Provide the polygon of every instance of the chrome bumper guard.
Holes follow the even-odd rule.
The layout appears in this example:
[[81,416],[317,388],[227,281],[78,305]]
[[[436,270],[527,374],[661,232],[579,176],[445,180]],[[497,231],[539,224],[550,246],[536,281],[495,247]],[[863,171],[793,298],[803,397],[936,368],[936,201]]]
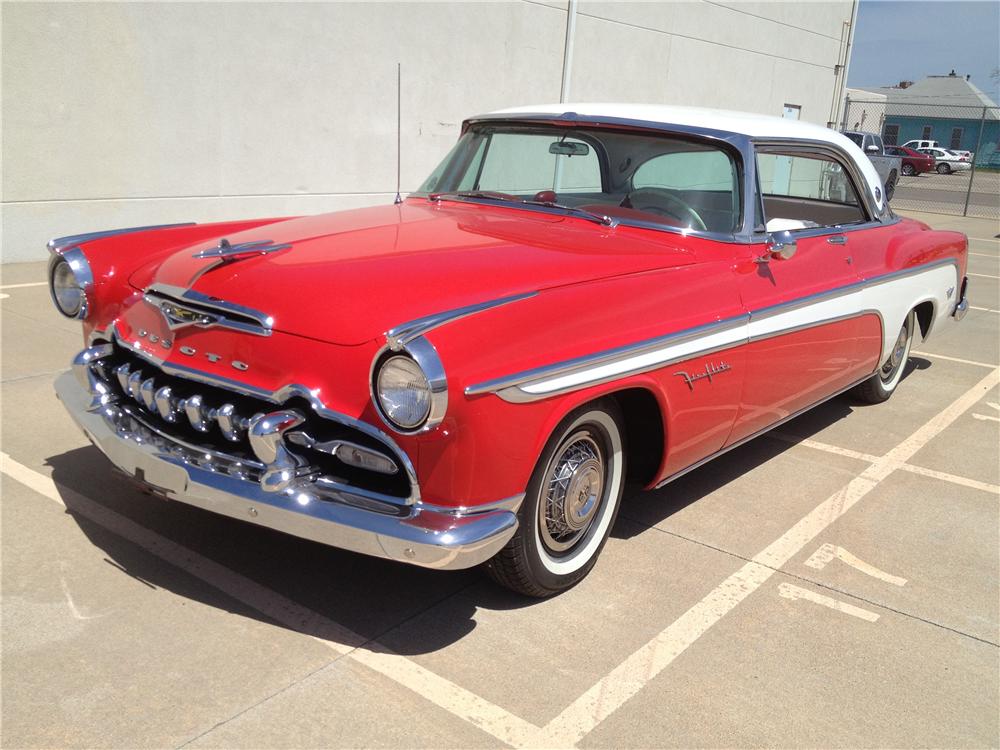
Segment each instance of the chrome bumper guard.
[[969,307],[969,303],[967,297],[968,278],[965,278],[962,283],[961,289],[960,298],[953,311],[952,314],[956,321],[962,320],[967,314]]
[[520,496],[478,509],[452,509],[420,503],[404,505],[380,501],[374,494],[345,485],[302,477],[276,492],[261,479],[271,467],[179,442],[143,421],[140,413],[117,399],[89,367],[101,354],[96,348],[82,351],[73,362],[73,370],[58,377],[55,384],[57,395],[86,436],[118,468],[157,495],[310,540],[351,551],[437,569],[463,569],[484,562],[501,549],[516,531]]

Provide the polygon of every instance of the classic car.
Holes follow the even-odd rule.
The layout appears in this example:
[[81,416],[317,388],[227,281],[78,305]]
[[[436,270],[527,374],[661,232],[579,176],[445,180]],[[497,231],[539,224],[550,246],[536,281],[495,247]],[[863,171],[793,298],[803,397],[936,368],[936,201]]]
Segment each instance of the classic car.
[[902,167],[901,159],[897,156],[886,151],[881,136],[875,133],[859,131],[843,131],[843,134],[860,148],[874,165],[884,188],[887,201],[891,201]]
[[442,570],[483,566],[498,582],[524,594],[546,597],[576,584],[592,569],[614,523],[626,486],[655,489],[845,390],[868,403],[887,400],[902,378],[912,342],[966,314],[966,237],[894,215],[872,164],[848,138],[817,125],[754,115],[651,105],[559,105],[504,110],[466,120],[456,145],[418,190],[392,205],[306,217],[120,229],[52,240],[49,279],[56,308],[82,324],[85,347],[55,385],[59,397],[94,446],[150,493],[340,548]]
[[905,176],[912,176],[935,171],[936,167],[936,161],[934,157],[920,153],[911,148],[887,145],[883,148],[886,154],[899,157],[902,161],[901,174]]

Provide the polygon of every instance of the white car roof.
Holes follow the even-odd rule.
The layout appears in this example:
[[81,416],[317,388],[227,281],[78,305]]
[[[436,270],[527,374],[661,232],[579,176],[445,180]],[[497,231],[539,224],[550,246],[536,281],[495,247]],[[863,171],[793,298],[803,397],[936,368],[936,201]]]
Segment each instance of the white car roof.
[[838,132],[822,126],[796,120],[736,111],[667,105],[615,103],[559,103],[516,107],[491,112],[487,116],[549,115],[558,116],[569,112],[598,121],[605,119],[628,120],[667,126],[673,125],[720,130],[744,135],[751,138],[804,139],[828,142],[848,153],[854,160],[865,179],[881,210],[884,204],[884,190],[873,164],[856,144]]

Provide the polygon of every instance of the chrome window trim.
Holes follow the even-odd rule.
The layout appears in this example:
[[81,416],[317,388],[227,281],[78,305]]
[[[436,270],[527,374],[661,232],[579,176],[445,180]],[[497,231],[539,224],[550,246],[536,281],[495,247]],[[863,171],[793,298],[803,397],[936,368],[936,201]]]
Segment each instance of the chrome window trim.
[[[93,303],[94,276],[88,260],[85,254],[79,246],[52,248],[47,270],[48,286],[52,301],[58,312],[68,318],[82,320],[86,318]],[[82,294],[80,308],[74,316],[66,316],[62,311],[56,301],[53,283],[53,276],[56,265],[63,260],[67,261],[79,284]]]
[[467,387],[464,392],[467,398],[492,393],[511,403],[523,403],[535,401],[598,385],[645,372],[653,371],[676,363],[722,351],[754,341],[759,341],[868,314],[877,314],[885,329],[880,311],[866,308],[844,315],[819,319],[778,331],[750,336],[722,345],[709,346],[675,358],[668,358],[658,362],[541,393],[527,393],[520,387],[536,381],[544,381],[622,361],[694,339],[701,338],[799,309],[804,307],[851,294],[899,279],[947,266],[959,267],[955,259],[942,259],[910,268],[861,280],[835,289],[821,292],[756,310],[721,321],[701,325],[655,338],[477,383]]
[[[318,415],[360,431],[384,444],[396,454],[402,463],[410,484],[411,492],[405,503],[410,504],[420,501],[420,491],[415,468],[408,454],[402,450],[393,438],[376,426],[328,408],[318,395],[319,389],[311,389],[299,383],[287,384],[272,392],[252,386],[232,379],[203,372],[187,366],[168,361],[143,350],[123,337],[117,326],[113,324],[111,335],[121,345],[160,368],[164,373],[188,379],[264,400],[280,405],[295,397],[304,398]],[[91,335],[92,343],[107,338],[107,333]]]
[[145,231],[191,226],[195,226],[197,222],[182,222],[176,223],[123,228],[70,235],[49,240],[47,246],[50,251],[56,251],[72,245],[77,245],[87,242],[112,236]]
[[[844,150],[832,143],[810,139],[792,139],[754,138],[747,140],[753,154],[752,167],[756,175],[756,155],[758,151],[766,153],[781,152],[797,152],[822,156],[835,159],[848,173],[866,214],[866,221],[847,225],[819,227],[800,230],[792,230],[796,236],[811,236],[857,230],[898,223],[900,219],[890,210],[888,198],[881,212],[866,180],[860,172],[854,159]],[[755,227],[764,227],[766,217],[758,217]],[[757,231],[757,238],[761,237],[767,233]],[[861,192],[857,190],[858,185],[864,186]]]
[[[525,122],[533,124],[564,125],[647,130],[666,135],[679,135],[725,144],[737,152],[743,164],[735,164],[742,175],[740,186],[741,193],[742,225],[733,232],[725,233],[691,230],[661,224],[624,219],[618,219],[618,226],[630,226],[670,234],[703,238],[731,244],[749,244],[756,241],[753,237],[753,213],[750,205],[754,190],[755,171],[749,159],[754,154],[751,138],[743,134],[715,129],[613,117],[590,117],[569,112],[560,116],[549,113],[501,114],[480,115],[463,121],[461,133],[464,134],[471,124],[502,122],[514,124]],[[509,207],[568,216],[565,211],[535,206],[506,203]]]
[[385,334],[389,347],[394,351],[401,351],[408,343],[445,324],[492,308],[508,304],[535,296],[537,291],[524,293],[498,298],[424,316],[401,324],[390,329]]

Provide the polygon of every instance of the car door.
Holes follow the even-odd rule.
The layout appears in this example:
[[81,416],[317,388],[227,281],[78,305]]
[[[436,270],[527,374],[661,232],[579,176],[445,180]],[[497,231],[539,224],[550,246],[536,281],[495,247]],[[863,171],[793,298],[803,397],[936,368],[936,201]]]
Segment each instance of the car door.
[[743,393],[740,410],[728,442],[734,443],[788,417],[857,381],[864,373],[866,348],[859,339],[880,335],[879,322],[864,321],[855,308],[860,302],[860,278],[853,263],[851,241],[854,229],[869,220],[850,175],[836,156],[818,149],[806,150],[783,146],[758,146],[757,161],[758,185],[757,207],[763,229],[782,244],[758,244],[750,247],[751,257],[737,266],[742,301],[750,317]]

